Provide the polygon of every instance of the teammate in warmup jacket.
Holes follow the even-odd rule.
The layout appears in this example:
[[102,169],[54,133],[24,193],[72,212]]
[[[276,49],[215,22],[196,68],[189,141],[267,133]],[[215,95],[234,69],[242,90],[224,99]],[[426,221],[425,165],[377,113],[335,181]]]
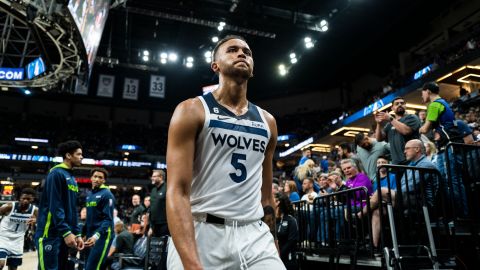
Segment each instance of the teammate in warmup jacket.
[[58,154],[63,157],[63,162],[53,167],[50,171],[46,179],[44,184],[39,206],[39,213],[37,225],[37,230],[35,234],[35,241],[38,253],[38,269],[45,270],[64,270],[68,269],[68,248],[75,248],[83,251],[84,245],[78,225],[78,217],[76,208],[78,188],[76,181],[72,174],[72,168],[76,166],[80,166],[83,158],[81,144],[77,141],[68,141],[58,145]]
[[87,213],[86,230],[86,235],[87,239],[85,243],[87,260],[85,267],[86,270],[98,270],[102,269],[109,251],[114,234],[113,227],[114,196],[113,195],[105,184],[108,173],[104,168],[93,168],[91,171],[92,191],[88,192],[86,200]]
[[2,216],[0,224],[0,269],[2,269],[6,264],[10,270],[15,270],[22,264],[22,260],[24,243],[24,236],[30,225],[35,224],[38,210],[32,203],[35,197],[36,193],[32,188],[26,188],[22,190],[20,197],[19,202],[6,203],[0,207],[0,216]]

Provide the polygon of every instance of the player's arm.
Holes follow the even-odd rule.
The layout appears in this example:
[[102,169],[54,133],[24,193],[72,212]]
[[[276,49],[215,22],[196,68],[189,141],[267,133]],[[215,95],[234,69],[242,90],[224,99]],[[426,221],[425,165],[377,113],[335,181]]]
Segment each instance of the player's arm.
[[421,128],[419,130],[420,133],[423,134],[427,133],[432,129],[432,125],[433,126],[431,121],[429,120],[425,120],[425,122]]
[[390,122],[395,128],[399,133],[405,136],[410,135],[413,131],[413,129],[409,126],[405,124],[394,118],[392,118],[392,119]]
[[35,224],[38,216],[38,208],[34,206],[34,210],[33,215],[28,221],[27,223],[28,225],[32,225]]
[[101,222],[99,227],[91,237],[85,242],[85,246],[89,247],[94,245],[95,243],[100,237],[102,233],[107,233],[109,229],[111,229],[113,222],[113,216],[114,202],[113,204],[114,199],[113,196],[105,196],[102,198],[102,202],[101,204],[102,208],[101,210],[103,214],[104,218]]
[[201,130],[204,120],[204,111],[199,99],[190,99],[179,104],[175,110],[170,123],[168,134],[167,157],[167,164],[169,177],[168,182],[166,200],[166,205],[168,226],[175,246],[180,257],[183,265],[186,270],[195,269],[202,269],[196,245],[192,214],[191,213],[190,195],[193,172],[193,168],[196,134]]
[[12,203],[5,203],[7,204],[3,204],[0,208],[0,215],[3,216],[4,216],[11,212],[12,208]]
[[49,212],[52,218],[53,224],[55,224],[58,229],[59,234],[64,238],[72,233],[70,225],[66,223],[65,218],[65,211],[63,206],[65,201],[62,195],[64,193],[62,189],[64,188],[63,185],[65,185],[65,179],[62,174],[54,171],[48,175],[45,184],[45,191],[48,195],[50,199],[48,207]]
[[[275,213],[275,208],[274,200],[272,192],[273,168],[273,157],[277,141],[277,129],[276,122],[273,116],[264,110],[264,115],[269,127],[271,134],[270,140],[266,148],[264,160],[262,166],[262,178],[261,199],[262,205],[264,209],[270,207],[274,209],[273,213]],[[276,239],[276,234],[275,223],[274,224],[274,229],[272,233]]]

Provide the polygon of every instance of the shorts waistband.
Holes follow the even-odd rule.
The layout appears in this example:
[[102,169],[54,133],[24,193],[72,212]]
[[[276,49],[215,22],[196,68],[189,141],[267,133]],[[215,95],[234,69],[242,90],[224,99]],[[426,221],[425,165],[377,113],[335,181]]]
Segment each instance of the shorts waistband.
[[194,214],[192,215],[194,220],[198,222],[202,222],[214,224],[232,226],[235,222],[237,226],[246,225],[256,222],[261,221],[259,220],[242,220],[226,219],[222,218],[206,213],[201,213],[199,214]]

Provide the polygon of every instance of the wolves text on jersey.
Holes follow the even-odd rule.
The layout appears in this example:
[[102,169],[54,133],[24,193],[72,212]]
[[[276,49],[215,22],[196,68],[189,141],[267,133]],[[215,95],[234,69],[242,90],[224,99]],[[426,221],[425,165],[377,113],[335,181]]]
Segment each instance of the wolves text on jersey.
[[266,141],[261,140],[257,139],[242,137],[244,136],[239,136],[223,134],[218,134],[214,132],[211,133],[214,144],[216,147],[219,143],[222,147],[226,145],[232,148],[252,150],[258,152],[264,153],[265,151]]

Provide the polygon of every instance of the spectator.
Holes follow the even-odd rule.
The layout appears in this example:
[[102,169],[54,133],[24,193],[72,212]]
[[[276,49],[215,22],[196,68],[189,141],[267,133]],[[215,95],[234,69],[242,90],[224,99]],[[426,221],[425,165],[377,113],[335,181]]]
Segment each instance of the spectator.
[[[421,110],[418,112],[418,116],[420,120],[422,126],[425,122],[426,118],[426,110]],[[434,136],[433,131],[430,131],[424,135],[428,138],[428,139],[432,141],[434,140]]]
[[344,183],[341,175],[339,172],[333,171],[328,174],[328,179],[331,184],[332,182],[331,187],[333,188],[334,192],[337,192],[342,191],[348,189],[346,185]]
[[[378,183],[380,183],[380,187],[383,188],[389,188],[395,190],[396,188],[396,179],[395,174],[391,173],[387,173],[387,168],[380,168],[379,171],[380,178],[379,181],[374,181],[372,185],[373,191],[377,191],[378,187]],[[380,156],[377,158],[376,167],[378,168],[383,165],[385,165],[389,164],[389,160],[384,156]],[[388,174],[388,178],[387,180],[387,176]]]
[[151,200],[151,196],[146,196],[143,201],[143,204],[145,209],[145,213],[149,211],[150,210]]
[[291,208],[290,201],[285,194],[277,193],[275,196],[275,201],[277,208],[276,214],[277,226],[277,231],[278,243],[280,250],[280,257],[282,261],[288,270],[294,270],[298,269],[298,264],[297,264],[295,251],[297,242],[299,237],[299,231],[296,219],[291,215]]
[[[367,188],[367,195],[371,195],[373,193],[372,188],[372,184],[369,178],[364,174],[360,173],[355,163],[352,159],[343,159],[341,162],[341,167],[347,179],[346,186],[349,188],[363,187]],[[359,207],[363,206],[362,201],[366,199],[365,195],[361,191],[357,191],[354,197],[354,201],[352,201],[352,205]]]
[[424,143],[424,146],[426,150],[426,156],[433,164],[437,164],[437,154],[438,152],[436,147],[434,143],[430,141]]
[[140,229],[141,219],[142,214],[145,212],[145,207],[141,204],[141,200],[140,195],[136,194],[132,195],[132,200],[133,210],[130,216],[130,231],[133,232],[138,231],[136,230]]
[[404,164],[406,161],[403,154],[405,142],[411,139],[419,138],[419,134],[418,131],[421,124],[419,118],[415,115],[406,113],[406,103],[403,97],[396,97],[392,102],[392,110],[394,113],[394,117],[385,112],[375,112],[376,130],[376,137],[377,141],[387,140],[390,144],[390,150],[393,164]]
[[133,254],[134,236],[129,232],[125,228],[124,223],[120,221],[120,222],[115,223],[114,228],[116,235],[115,241],[112,245],[109,251],[107,259],[107,264],[111,265],[111,269],[115,270],[120,269],[118,259],[113,256],[116,254]]
[[320,163],[321,168],[321,172],[324,173],[328,173],[329,169],[329,162],[326,155],[325,155],[321,157],[323,158],[322,159]]
[[[414,139],[407,142],[405,146],[405,154],[406,158],[409,162],[409,166],[419,167],[426,168],[437,169],[437,167],[430,161],[426,158],[425,153],[425,148],[422,142],[418,139]],[[401,188],[405,205],[405,200],[411,200],[412,193],[416,188],[417,190],[421,179],[419,171],[415,171],[415,176],[412,170],[408,170],[406,174],[402,177],[401,182]],[[435,196],[436,192],[436,188],[438,184],[435,179],[430,173],[426,173],[423,178],[424,182],[424,194],[427,205],[431,208],[434,204]],[[407,194],[407,184],[408,186],[408,190],[411,194]]]
[[376,178],[377,166],[377,161],[380,156],[384,156],[389,153],[390,149],[388,144],[384,142],[378,142],[374,139],[372,139],[364,135],[364,133],[358,133],[355,137],[355,143],[357,146],[357,151],[358,157],[364,166],[365,167],[367,176],[374,182]]
[[295,181],[289,180],[287,180],[284,189],[285,194],[290,198],[288,199],[292,202],[295,202],[300,200],[300,197],[297,191],[297,187],[295,183]]
[[312,178],[305,178],[303,181],[302,187],[304,194],[301,199],[302,201],[306,201],[310,204],[313,204],[314,199],[319,195],[314,191],[313,187],[314,181],[313,182]]
[[[464,132],[466,132],[465,127],[462,123],[458,124],[454,118],[454,114],[448,103],[444,99],[440,97],[439,93],[440,89],[437,83],[433,82],[427,82],[422,89],[422,99],[424,103],[428,103],[426,123],[419,129],[420,133],[424,134],[433,129],[435,130],[435,141],[439,150],[437,156],[437,166],[442,175],[443,180],[450,180],[453,188],[453,196],[455,203],[455,207],[459,210],[462,215],[466,216],[468,212],[465,189],[462,178],[457,169],[462,167],[461,160],[461,156],[454,154],[451,147],[446,149],[446,145],[450,142],[463,142]],[[444,151],[447,151],[449,159],[450,175],[451,180],[447,178],[447,171]],[[449,186],[448,181],[442,184],[445,188]],[[447,189],[446,194],[451,194]]]
[[304,164],[307,160],[311,159],[311,150],[309,149],[303,149],[302,152],[302,158],[300,160],[298,165],[300,166]]
[[318,184],[320,188],[319,192],[318,193],[319,196],[322,196],[330,193],[333,192],[333,189],[331,188],[330,187],[328,179],[328,173],[322,173],[318,179]]
[[[305,161],[303,165],[297,166],[294,172],[294,176],[293,177],[297,185],[297,189],[302,191],[302,195],[303,194],[303,190],[302,185],[304,179],[307,178],[314,178],[315,176],[314,167],[315,163],[313,160],[309,159]],[[314,187],[315,191],[319,190],[318,184],[314,183]]]

